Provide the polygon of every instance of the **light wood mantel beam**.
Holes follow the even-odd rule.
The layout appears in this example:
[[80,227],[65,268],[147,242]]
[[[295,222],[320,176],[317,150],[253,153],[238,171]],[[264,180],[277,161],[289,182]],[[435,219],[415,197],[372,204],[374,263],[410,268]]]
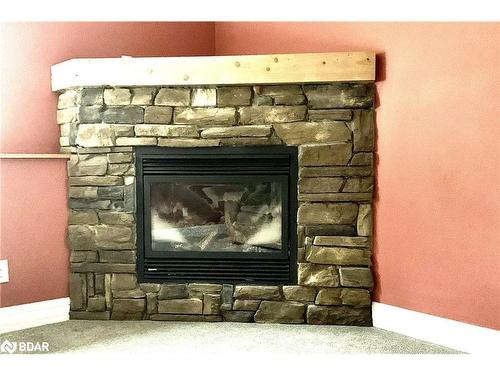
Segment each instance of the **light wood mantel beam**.
[[159,57],[137,58],[129,57],[109,58],[73,59],[52,66],[52,90],[57,91],[77,87],[108,86],[163,86],[265,84],[316,83],[368,81],[375,81],[375,52],[333,52],[327,53],[283,54],[267,55],[217,56],[185,57]]

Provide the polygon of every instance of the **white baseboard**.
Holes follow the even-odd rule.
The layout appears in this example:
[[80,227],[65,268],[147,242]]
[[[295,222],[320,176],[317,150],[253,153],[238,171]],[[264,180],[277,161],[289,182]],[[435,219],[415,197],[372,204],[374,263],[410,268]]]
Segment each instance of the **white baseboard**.
[[374,327],[379,328],[458,350],[468,353],[475,354],[487,354],[494,353],[498,354],[500,350],[500,331],[460,322],[381,303],[373,302],[372,306],[373,322]]
[[0,308],[0,334],[38,326],[65,321],[69,319],[69,312],[70,302],[68,297],[62,298],[26,304],[8,307]]

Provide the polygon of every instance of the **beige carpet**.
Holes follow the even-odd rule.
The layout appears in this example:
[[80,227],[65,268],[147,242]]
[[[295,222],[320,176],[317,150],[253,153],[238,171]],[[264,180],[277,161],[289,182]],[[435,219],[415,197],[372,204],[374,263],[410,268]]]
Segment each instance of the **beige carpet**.
[[181,355],[194,352],[213,353],[257,353],[293,355],[295,354],[306,355],[310,354],[319,355],[354,353],[441,354],[460,353],[454,350],[375,328],[359,327],[297,325],[226,323],[199,323],[136,321],[69,321],[61,323],[53,324],[0,335],[0,344],[6,339],[12,342],[48,342],[50,353],[115,353],[150,354],[155,352]]

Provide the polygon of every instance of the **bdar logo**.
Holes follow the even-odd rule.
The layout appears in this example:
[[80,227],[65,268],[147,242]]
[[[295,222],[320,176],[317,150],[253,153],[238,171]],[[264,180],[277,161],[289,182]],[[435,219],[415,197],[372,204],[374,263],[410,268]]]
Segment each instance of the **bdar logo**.
[[9,353],[11,354],[15,352],[17,348],[17,343],[10,342],[9,340],[5,340],[0,346],[0,352]]

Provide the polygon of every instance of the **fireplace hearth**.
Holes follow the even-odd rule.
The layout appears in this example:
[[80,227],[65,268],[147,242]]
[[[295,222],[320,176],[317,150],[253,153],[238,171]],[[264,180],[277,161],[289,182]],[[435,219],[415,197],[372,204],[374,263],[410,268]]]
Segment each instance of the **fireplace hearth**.
[[137,195],[137,230],[138,276],[140,282],[196,282],[273,284],[296,283],[296,266],[297,148],[293,146],[271,146],[263,147],[175,148],[136,147]]
[[268,323],[371,325],[371,292],[374,284],[371,271],[374,132],[375,118],[374,54],[368,53],[335,53],[323,54],[174,58],[73,60],[53,66],[53,89],[60,91],[57,118],[61,131],[61,152],[72,155],[68,164],[69,207],[68,244],[71,251],[70,296],[70,319],[261,322]]

